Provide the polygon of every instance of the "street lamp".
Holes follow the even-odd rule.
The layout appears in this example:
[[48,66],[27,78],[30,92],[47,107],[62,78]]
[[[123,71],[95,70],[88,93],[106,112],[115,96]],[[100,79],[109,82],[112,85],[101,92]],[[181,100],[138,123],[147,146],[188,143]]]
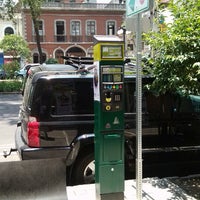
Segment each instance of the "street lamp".
[[124,48],[124,53],[126,57],[126,48],[127,50],[126,45],[126,30],[125,26],[121,26],[117,32],[118,35],[122,35],[123,36]]

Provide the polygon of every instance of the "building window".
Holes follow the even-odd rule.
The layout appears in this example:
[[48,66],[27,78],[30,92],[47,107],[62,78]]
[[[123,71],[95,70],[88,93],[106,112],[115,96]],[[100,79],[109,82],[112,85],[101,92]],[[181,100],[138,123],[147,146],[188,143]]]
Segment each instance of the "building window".
[[57,49],[55,53],[55,58],[57,59],[58,63],[63,64],[64,62],[63,58],[61,57],[64,56],[64,52],[60,49]]
[[71,28],[70,33],[71,31],[70,41],[73,42],[81,42],[81,28],[80,21],[71,21]]
[[39,63],[39,54],[38,53],[34,53],[33,56],[33,63]]
[[4,35],[7,35],[14,34],[14,32],[13,28],[9,27],[7,27],[6,29],[5,27]]
[[[44,35],[43,21],[38,21],[39,25],[38,28],[39,26],[39,34],[41,38],[42,39],[42,38]],[[42,40],[42,41],[43,41],[44,40]],[[41,40],[40,40],[40,41],[41,41]]]
[[40,62],[39,54],[38,53],[34,53],[33,56],[33,63],[44,63],[45,62],[47,58],[46,53],[43,53],[42,56],[42,62]]
[[72,47],[71,48],[67,50],[66,55],[70,56],[81,57],[85,57],[86,55],[84,51],[84,50],[79,47],[74,46]]
[[94,35],[96,31],[95,30],[95,21],[87,21],[86,26],[87,24],[86,31],[86,35]]
[[62,42],[66,41],[65,36],[65,26],[64,21],[56,21],[56,31],[55,29],[56,35],[55,33],[56,42]]
[[107,31],[107,35],[115,35],[116,34],[115,29],[115,21],[107,21],[106,27]]
[[[44,42],[44,25],[42,20],[39,20],[38,22],[37,20],[39,33],[40,41],[40,42]],[[36,37],[34,29],[34,24],[33,26],[33,30],[34,42],[36,42]]]
[[95,21],[90,20],[86,22],[86,41],[88,42],[92,42],[93,41],[93,37],[92,39],[93,35],[97,34],[96,33],[96,25]]

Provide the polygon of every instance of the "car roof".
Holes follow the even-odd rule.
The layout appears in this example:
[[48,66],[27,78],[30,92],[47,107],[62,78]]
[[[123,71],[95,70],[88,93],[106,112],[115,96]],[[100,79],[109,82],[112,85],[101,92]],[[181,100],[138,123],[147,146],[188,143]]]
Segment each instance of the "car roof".
[[47,77],[47,75],[49,79],[54,77],[49,77],[52,76],[61,75],[72,74],[76,74],[77,69],[74,67],[70,65],[62,64],[44,64],[31,68],[30,69],[28,73],[29,75],[27,76],[33,77],[32,83],[36,82],[39,78],[43,77]]
[[39,63],[28,63],[24,65],[20,68],[22,69],[26,68],[28,66],[32,67],[39,66],[41,64]]
[[40,63],[28,63],[23,66],[26,66],[30,65],[33,66],[40,65]]
[[[31,68],[30,69],[29,76],[32,76],[32,83],[38,82],[36,81],[41,78],[48,79],[52,79],[76,78],[93,78],[93,74],[91,70],[90,72],[92,73],[81,73],[77,72],[77,67],[69,64],[44,64]],[[136,74],[135,73],[131,73],[132,70],[129,69],[130,74],[128,73],[127,75],[125,72],[125,78],[131,78],[135,79],[136,78]],[[152,76],[143,76],[143,80],[146,79],[152,78]]]
[[[52,71],[46,72],[48,71],[42,71],[44,72],[39,72],[33,75],[32,80],[32,84],[34,84],[40,79],[47,80],[64,79],[93,79],[94,77],[95,76],[91,73],[87,74],[73,73],[67,73],[64,71]],[[136,76],[134,75],[125,75],[124,79],[128,79],[132,82],[136,82]],[[150,76],[143,76],[142,79],[144,83],[146,83],[150,81],[151,79],[153,80],[154,78]]]
[[75,71],[76,69],[75,67],[71,65],[61,64],[42,64],[40,65],[30,69],[32,73],[35,73],[41,71]]

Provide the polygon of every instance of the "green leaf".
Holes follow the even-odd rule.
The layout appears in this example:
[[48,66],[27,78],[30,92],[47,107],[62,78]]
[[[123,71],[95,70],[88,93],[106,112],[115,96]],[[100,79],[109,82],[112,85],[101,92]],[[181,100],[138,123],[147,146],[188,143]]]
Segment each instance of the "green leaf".
[[146,43],[150,45],[152,49],[153,55],[153,67],[152,71],[156,77],[155,81],[152,86],[153,87],[158,89],[162,93],[168,91],[172,91],[172,92],[181,90],[188,94],[188,93],[195,92],[196,94],[200,94],[200,88],[199,84],[200,80],[199,72],[200,52],[200,0],[181,0],[173,4],[171,0],[168,8],[171,12],[174,17],[174,22],[168,26],[164,32],[150,32],[144,35]]

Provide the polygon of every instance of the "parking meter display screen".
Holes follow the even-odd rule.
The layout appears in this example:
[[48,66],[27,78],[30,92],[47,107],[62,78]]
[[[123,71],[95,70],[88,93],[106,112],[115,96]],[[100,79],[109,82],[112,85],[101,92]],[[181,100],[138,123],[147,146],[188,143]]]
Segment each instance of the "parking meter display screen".
[[103,77],[103,82],[113,82],[113,78],[112,74],[104,74]]
[[123,57],[122,45],[102,45],[101,48],[101,53],[102,53],[101,57],[104,58],[115,58],[122,59]]
[[113,77],[113,82],[121,82],[122,81],[122,77],[121,74],[114,74]]
[[102,78],[103,82],[122,82],[122,76],[123,70],[123,66],[104,66],[102,69],[103,77],[102,75],[103,79]]
[[103,67],[103,73],[121,73],[122,71],[122,67]]
[[115,75],[111,74],[104,74],[103,77],[103,82],[122,82],[122,78],[121,74],[113,74]]

